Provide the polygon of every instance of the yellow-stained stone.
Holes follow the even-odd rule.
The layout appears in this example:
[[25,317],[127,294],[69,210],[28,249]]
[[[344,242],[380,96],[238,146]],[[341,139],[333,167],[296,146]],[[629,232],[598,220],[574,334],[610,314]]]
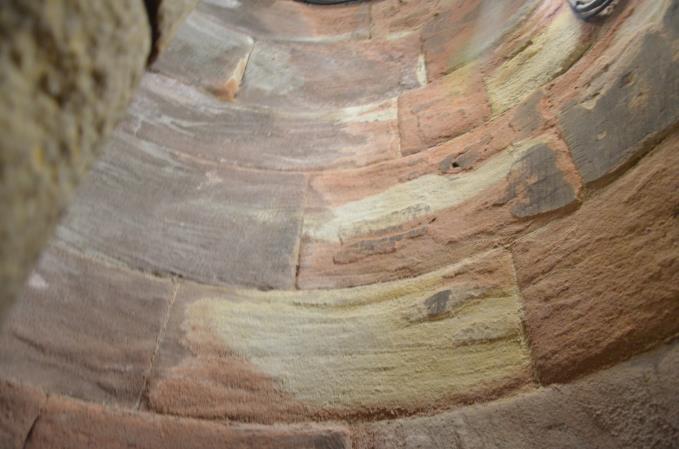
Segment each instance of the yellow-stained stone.
[[565,2],[557,16],[544,32],[532,39],[525,48],[499,67],[487,80],[487,87],[492,108],[495,115],[501,113],[528,97],[533,91],[567,70],[588,48],[588,42],[583,39],[583,29],[584,25],[567,6]]
[[311,211],[305,216],[302,235],[313,240],[337,243],[350,238],[393,227],[423,216],[456,206],[476,196],[485,190],[504,180],[515,162],[540,140],[539,138],[523,142],[507,149],[491,158],[476,170],[452,175],[429,174],[393,186],[379,193],[346,203],[329,210]]
[[428,406],[460,396],[477,397],[485,393],[526,383],[529,376],[529,357],[523,339],[518,292],[513,277],[511,258],[504,250],[495,250],[417,278],[349,289],[305,291],[206,290],[190,305],[184,325],[189,341],[192,333],[212,333],[224,344],[225,350],[249,361],[276,381],[297,400],[321,409],[340,413],[360,409],[404,409]]

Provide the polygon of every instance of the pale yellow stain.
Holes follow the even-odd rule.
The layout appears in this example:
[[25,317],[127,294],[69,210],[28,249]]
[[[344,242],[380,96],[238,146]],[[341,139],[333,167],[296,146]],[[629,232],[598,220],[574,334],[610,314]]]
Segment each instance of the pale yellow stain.
[[[517,290],[509,275],[498,281],[480,281],[469,274],[480,260],[506,267],[512,262],[504,251],[493,251],[484,255],[417,278],[369,286],[335,290],[262,292],[249,290],[235,290],[209,295],[191,305],[189,328],[208,328],[221,339],[228,349],[244,357],[274,379],[297,400],[330,410],[347,411],[359,408],[405,408],[431,405],[456,395],[473,394],[511,382],[528,372],[529,362],[521,331],[520,306]],[[437,292],[450,289],[453,295],[444,313],[432,317],[425,301]]]
[[303,235],[314,240],[338,243],[346,239],[396,226],[420,217],[456,206],[475,197],[505,178],[516,160],[520,158],[536,141],[528,141],[520,144],[515,148],[509,148],[491,158],[482,165],[473,171],[452,175],[426,175],[390,187],[381,192],[320,212],[311,212],[304,218]]
[[487,87],[493,111],[497,114],[503,112],[526,98],[534,91],[568,69],[586,50],[588,44],[582,40],[583,24],[565,4],[556,17],[544,32],[534,38],[517,54],[497,69],[489,78],[487,82]]

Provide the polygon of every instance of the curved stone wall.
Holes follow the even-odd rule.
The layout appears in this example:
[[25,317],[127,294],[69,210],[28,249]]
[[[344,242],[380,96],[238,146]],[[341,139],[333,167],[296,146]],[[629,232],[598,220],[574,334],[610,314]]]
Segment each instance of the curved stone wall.
[[387,0],[320,7],[284,0],[202,0],[145,75],[129,109],[65,215],[0,335],[0,446],[34,448],[397,448],[674,448],[679,440],[679,346],[679,225],[679,133],[679,1],[620,1],[601,18],[583,23],[562,0]]

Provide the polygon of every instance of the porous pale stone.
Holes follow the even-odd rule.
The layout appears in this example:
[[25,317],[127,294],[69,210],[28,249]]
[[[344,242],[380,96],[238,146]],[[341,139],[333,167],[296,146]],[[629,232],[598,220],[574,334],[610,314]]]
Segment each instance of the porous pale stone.
[[158,368],[151,381],[150,405],[156,411],[201,417],[227,417],[264,422],[319,417],[340,417],[389,414],[398,410],[415,411],[466,400],[485,399],[531,382],[530,364],[522,336],[519,298],[516,294],[510,257],[504,251],[493,251],[417,278],[351,289],[306,291],[271,291],[222,290],[182,284],[160,353]]
[[489,74],[486,79],[491,104],[494,113],[502,112],[530,95],[533,91],[567,70],[582,54],[588,48],[588,43],[585,23],[575,15],[566,2],[560,2],[560,9],[553,13],[555,17],[548,24],[542,23],[543,30],[530,38],[523,48]]
[[174,288],[169,280],[151,279],[138,273],[112,268],[50,246],[31,275],[24,291],[0,334],[0,377],[41,387],[48,393],[59,393],[92,401],[134,407],[141,395],[145,380],[148,376],[156,341],[173,295]]
[[526,321],[539,378],[546,383],[565,381],[628,357],[679,333],[679,269],[677,211],[679,184],[677,169],[679,165],[679,135],[675,133],[659,145],[635,167],[604,190],[584,203],[582,207],[569,217],[554,222],[518,241],[513,248],[519,282],[524,299]]
[[0,227],[0,318],[18,294],[27,274],[72,193],[81,175],[99,152],[99,144],[115,123],[128,103],[132,91],[139,80],[149,54],[150,31],[143,3],[139,0],[110,0],[93,2],[89,0],[56,1],[10,0],[3,3],[0,13],[0,63],[3,68],[0,78],[0,128],[4,130],[0,152],[0,203],[3,209]]

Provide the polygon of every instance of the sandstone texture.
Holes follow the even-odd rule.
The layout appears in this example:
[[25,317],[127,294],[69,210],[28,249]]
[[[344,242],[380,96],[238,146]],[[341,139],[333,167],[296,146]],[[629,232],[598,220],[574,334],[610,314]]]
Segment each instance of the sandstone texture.
[[237,283],[262,288],[288,288],[294,285],[297,239],[302,217],[304,178],[298,174],[254,172],[189,160],[177,160],[166,154],[155,144],[120,131],[113,135],[102,158],[97,161],[90,175],[84,182],[72,207],[56,231],[58,240],[87,254],[147,272],[168,275],[179,274],[208,283]]
[[136,446],[151,449],[218,449],[238,449],[242,448],[263,449],[347,449],[351,447],[347,430],[337,426],[322,426],[308,425],[295,428],[274,428],[230,426],[171,417],[163,417],[88,404],[58,397],[50,397],[25,446],[34,449],[88,449],[94,447],[113,449],[122,449]]
[[46,397],[44,393],[39,390],[3,380],[0,384],[0,443],[1,447],[9,449],[24,449],[24,444],[40,413],[46,402]]
[[571,216],[550,224],[520,240],[514,247],[517,275],[523,293],[527,329],[532,344],[539,377],[546,382],[565,381],[579,374],[625,358],[631,350],[642,350],[678,332],[679,292],[677,204],[679,200],[679,180],[676,169],[679,158],[679,140],[676,133],[656,147],[648,156],[629,172],[592,198]]
[[[150,406],[160,412],[210,418],[224,417],[262,422],[298,419],[300,415],[345,416],[381,413],[388,417],[390,410],[416,410],[454,401],[469,400],[531,383],[529,363],[522,336],[520,306],[509,255],[502,252],[491,252],[482,256],[412,280],[351,289],[266,293],[253,291],[208,289],[188,285],[179,290],[166,337],[159,354],[159,372],[151,378]],[[195,378],[204,378],[204,382],[196,385]]]
[[592,448],[629,449],[647,447],[670,449],[675,447],[679,432],[673,419],[677,412],[678,395],[676,385],[678,352],[676,343],[667,346],[566,386],[550,387],[488,404],[471,406],[433,416],[401,419],[366,425],[354,430],[354,449],[401,449],[448,448],[463,449],[500,448],[537,449],[552,447],[573,449]]
[[174,288],[169,280],[150,279],[140,274],[112,268],[55,248],[49,248],[32,274],[24,291],[0,335],[0,374],[3,378],[40,387],[48,391],[96,402],[135,406],[143,390],[157,338],[168,311]]
[[[52,27],[11,14],[35,7],[29,2],[0,13],[0,20],[27,24],[6,42],[27,40],[27,50],[0,52],[11,64],[2,82],[16,90],[42,88],[33,105],[3,91],[6,109],[33,115],[1,115],[12,141],[23,142],[11,157],[31,155],[16,172],[28,190],[59,185],[70,190],[99,137],[112,127],[98,159],[78,188],[0,333],[0,448],[477,449],[676,449],[679,438],[679,259],[678,0],[616,1],[604,14],[586,22],[578,18],[564,0],[380,0],[321,6],[290,0],[213,0],[191,1],[151,0],[93,7],[72,1],[68,7],[103,18],[117,11],[117,29],[89,30],[79,48],[57,6],[30,10]],[[70,84],[70,59],[52,48],[59,44],[103,62],[101,66],[75,64],[84,78],[102,83],[101,94],[82,93],[83,111],[69,106],[75,95],[57,96],[60,88],[84,89],[91,84]],[[106,88],[126,96],[139,77],[112,35],[137,36],[144,38],[138,64],[152,61],[116,127],[109,110],[127,105]],[[55,223],[62,196],[30,196],[41,203],[9,203],[27,230]],[[45,243],[31,238],[33,256],[22,259],[25,242],[9,239],[18,267],[23,268]],[[99,126],[97,133],[67,123],[80,112]],[[58,82],[25,76],[45,64]],[[63,149],[73,163],[63,170],[53,155]],[[36,39],[53,27],[62,34]]]

